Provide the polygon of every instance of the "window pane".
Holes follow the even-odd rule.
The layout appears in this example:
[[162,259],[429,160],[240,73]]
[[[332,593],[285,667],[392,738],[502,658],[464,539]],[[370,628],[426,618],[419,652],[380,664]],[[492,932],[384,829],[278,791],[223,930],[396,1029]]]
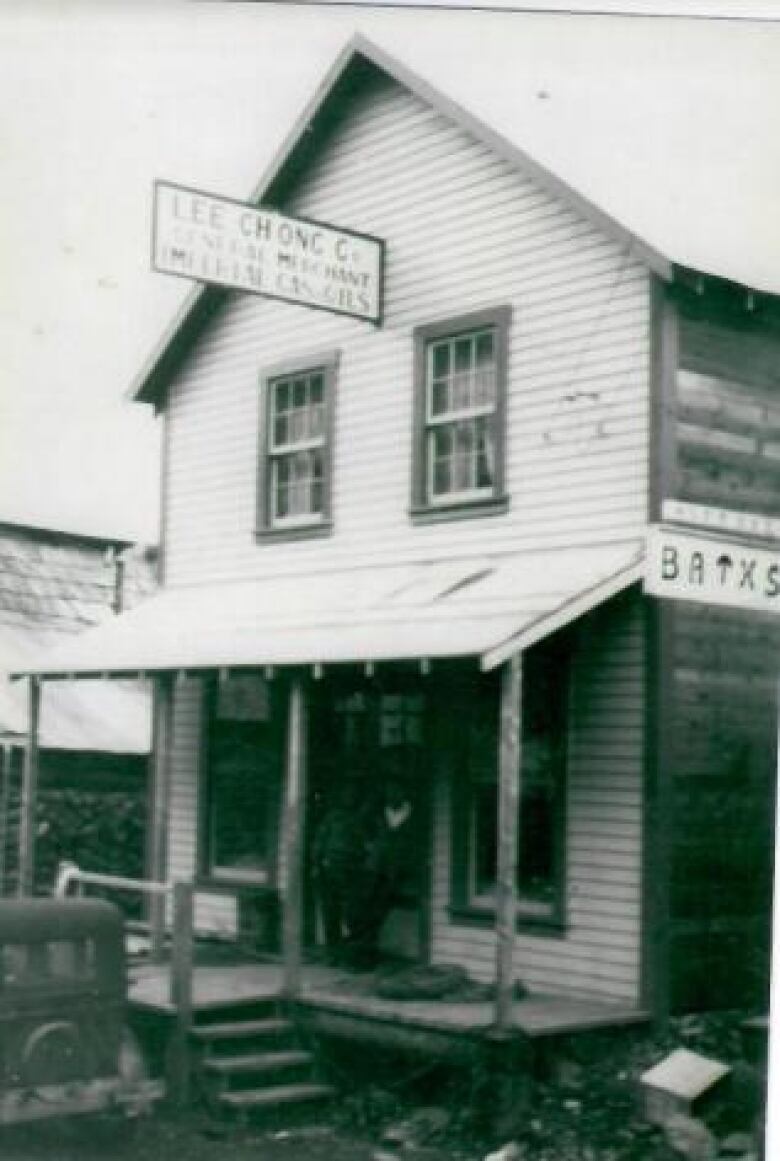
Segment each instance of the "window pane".
[[474,816],[473,823],[474,845],[474,864],[472,882],[473,893],[478,897],[488,896],[494,892],[496,880],[497,850],[497,785],[493,783],[488,785],[477,785],[474,795]]
[[310,402],[313,404],[318,404],[322,402],[323,396],[323,376],[320,372],[311,376],[310,381]]
[[433,381],[431,393],[431,414],[433,417],[444,415],[450,410],[449,393],[449,380]]
[[475,361],[477,369],[483,369],[487,363],[492,365],[494,361],[494,339],[493,330],[481,332],[476,338],[475,343]]
[[273,435],[273,442],[274,446],[280,446],[285,444],[289,441],[288,428],[288,422],[286,413],[277,417],[274,422]]
[[449,342],[444,343],[438,343],[433,346],[432,367],[433,379],[444,378],[449,375],[450,367],[450,351]]
[[470,370],[472,365],[472,359],[473,341],[469,336],[455,341],[454,346],[454,369],[456,373]]
[[274,393],[275,399],[275,407],[277,414],[287,411],[290,406],[290,396],[289,383],[285,381],[276,384],[276,388]]
[[478,488],[492,487],[495,479],[495,468],[492,432],[486,419],[476,420],[477,449],[476,454],[476,478],[475,483]]
[[298,409],[305,407],[307,400],[306,379],[296,379],[293,384],[293,406]]

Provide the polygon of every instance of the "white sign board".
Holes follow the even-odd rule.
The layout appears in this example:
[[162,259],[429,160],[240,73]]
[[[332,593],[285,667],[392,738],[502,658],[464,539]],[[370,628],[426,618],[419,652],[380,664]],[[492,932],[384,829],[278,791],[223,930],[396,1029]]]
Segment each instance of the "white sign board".
[[702,534],[656,525],[647,530],[647,560],[644,591],[650,595],[767,612],[780,612],[780,546],[775,550],[743,543],[718,536]]
[[302,219],[163,182],[155,182],[152,260],[153,269],[203,282],[264,295],[377,322],[381,318],[384,244],[376,238]]

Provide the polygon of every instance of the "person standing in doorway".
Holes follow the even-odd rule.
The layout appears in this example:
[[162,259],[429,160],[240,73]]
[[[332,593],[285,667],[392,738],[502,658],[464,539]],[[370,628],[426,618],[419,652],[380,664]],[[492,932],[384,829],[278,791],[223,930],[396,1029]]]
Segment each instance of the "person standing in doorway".
[[367,837],[365,870],[360,905],[351,919],[352,939],[356,959],[364,966],[370,966],[376,961],[380,934],[383,924],[409,880],[410,869],[416,865],[414,830],[414,814],[411,796],[403,781],[396,774],[391,774],[384,784],[382,808]]
[[312,853],[312,863],[328,958],[333,963],[343,962],[352,939],[356,896],[362,878],[366,857],[365,837],[360,822],[359,799],[355,782],[350,779],[335,788],[315,834]]

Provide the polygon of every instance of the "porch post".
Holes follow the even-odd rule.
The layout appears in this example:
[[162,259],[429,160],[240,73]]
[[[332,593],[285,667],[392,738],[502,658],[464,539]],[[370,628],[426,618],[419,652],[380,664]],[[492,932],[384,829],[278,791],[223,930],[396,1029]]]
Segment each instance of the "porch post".
[[[154,679],[153,702],[153,735],[151,820],[149,850],[149,878],[154,881],[165,882],[167,877],[167,858],[170,790],[169,781],[173,702],[171,674],[159,674]],[[151,950],[151,959],[159,961],[163,952],[166,917],[166,898],[164,894],[155,892],[149,899],[149,915]]]
[[307,750],[307,723],[308,709],[306,689],[303,677],[297,674],[292,677],[289,690],[285,802],[283,829],[283,857],[286,874],[286,881],[283,894],[282,941],[284,976],[284,992],[289,997],[296,996],[300,986],[303,934],[303,856],[304,806],[306,790]]
[[170,999],[175,1011],[175,1021],[168,1047],[166,1066],[167,1081],[172,1100],[182,1108],[188,1103],[190,1094],[190,1059],[191,1047],[189,1041],[193,1010],[193,943],[194,921],[194,887],[191,882],[177,881],[173,888],[173,931],[171,965]]
[[18,896],[33,894],[34,876],[35,838],[39,767],[39,725],[41,686],[38,678],[28,677],[28,735],[24,758],[22,780],[20,812]]
[[513,955],[516,923],[517,895],[516,881],[518,850],[522,723],[522,653],[516,653],[503,665],[501,677],[501,692],[498,791],[498,828],[496,919],[496,989],[495,1022],[497,1031],[509,1031],[512,1022],[513,982]]

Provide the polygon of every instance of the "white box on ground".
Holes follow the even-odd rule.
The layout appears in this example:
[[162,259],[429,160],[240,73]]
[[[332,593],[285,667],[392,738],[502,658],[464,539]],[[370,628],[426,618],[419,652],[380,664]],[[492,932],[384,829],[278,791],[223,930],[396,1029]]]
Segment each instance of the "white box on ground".
[[654,1124],[665,1125],[669,1118],[681,1114],[695,1116],[697,1103],[713,1094],[717,1086],[721,1085],[731,1071],[729,1066],[680,1047],[640,1077],[640,1086],[646,1119]]

